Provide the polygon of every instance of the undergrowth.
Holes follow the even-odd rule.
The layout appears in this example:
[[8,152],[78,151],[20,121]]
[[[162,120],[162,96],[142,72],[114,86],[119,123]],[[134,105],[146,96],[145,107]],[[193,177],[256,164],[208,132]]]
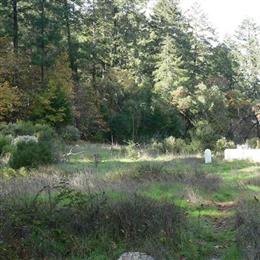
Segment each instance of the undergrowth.
[[[161,259],[167,259],[167,255],[178,256],[190,242],[187,231],[188,227],[185,214],[183,210],[171,203],[158,202],[139,195],[131,195],[123,200],[113,201],[104,193],[93,193],[85,194],[69,188],[65,182],[55,187],[46,186],[34,197],[17,200],[6,200],[2,201],[0,222],[1,226],[1,232],[0,257],[6,259],[51,258],[80,257],[91,257],[92,253],[98,251],[111,260],[124,250],[143,250]],[[192,249],[189,254],[197,254]],[[98,248],[93,249],[93,245]]]

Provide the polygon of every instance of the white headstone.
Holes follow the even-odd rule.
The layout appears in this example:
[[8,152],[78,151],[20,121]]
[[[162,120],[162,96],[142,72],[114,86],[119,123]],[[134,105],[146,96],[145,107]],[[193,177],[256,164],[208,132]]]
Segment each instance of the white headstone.
[[207,164],[212,163],[212,154],[210,149],[206,149],[204,153],[205,163]]

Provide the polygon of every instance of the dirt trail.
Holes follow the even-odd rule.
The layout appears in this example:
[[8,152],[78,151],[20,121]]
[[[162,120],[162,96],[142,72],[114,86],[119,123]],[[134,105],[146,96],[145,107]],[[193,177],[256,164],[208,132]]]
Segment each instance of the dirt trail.
[[[215,202],[214,204],[221,213],[223,213],[223,217],[215,218],[211,219],[212,226],[213,226],[217,233],[219,233],[223,234],[230,231],[234,226],[234,219],[232,215],[231,211],[235,209],[237,205],[234,201],[230,201],[228,202]],[[218,260],[222,259],[224,251],[229,248],[230,244],[234,242],[234,241],[227,238],[226,240],[222,241],[220,241],[219,245],[215,246],[216,251],[214,255],[209,259],[211,260]]]

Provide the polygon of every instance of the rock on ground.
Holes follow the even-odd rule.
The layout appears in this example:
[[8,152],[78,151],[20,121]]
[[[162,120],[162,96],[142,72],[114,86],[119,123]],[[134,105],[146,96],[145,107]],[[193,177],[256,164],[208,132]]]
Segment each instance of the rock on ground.
[[117,260],[155,260],[154,258],[144,253],[136,252],[127,252],[120,256],[121,257]]

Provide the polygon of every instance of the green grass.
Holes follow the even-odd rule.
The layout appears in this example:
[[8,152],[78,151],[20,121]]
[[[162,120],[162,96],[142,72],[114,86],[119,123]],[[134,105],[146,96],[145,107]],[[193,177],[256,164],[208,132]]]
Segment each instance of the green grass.
[[[241,259],[241,249],[235,244],[235,233],[233,223],[235,209],[237,201],[242,197],[247,196],[260,198],[260,188],[257,182],[260,175],[260,164],[243,161],[226,162],[219,160],[205,166],[201,158],[193,158],[170,155],[160,155],[155,158],[145,153],[141,154],[137,159],[127,156],[124,147],[117,147],[111,150],[109,145],[82,143],[72,151],[79,154],[71,156],[69,161],[50,166],[48,172],[54,171],[66,176],[69,180],[77,177],[80,172],[83,177],[85,172],[90,173],[91,177],[91,188],[97,192],[105,190],[108,197],[114,201],[122,201],[127,198],[129,193],[136,193],[160,203],[166,202],[181,207],[186,213],[190,226],[189,235],[194,244],[194,248],[182,250],[179,254],[185,255],[188,259],[209,259],[214,256],[223,259]],[[113,243],[104,235],[99,236],[83,243],[87,243],[90,249],[91,259],[114,259],[127,249],[125,243]],[[211,182],[215,189],[210,190],[211,184],[201,183],[206,176],[219,177],[219,184],[214,183],[214,178],[205,180]],[[101,159],[96,168],[94,160],[94,154],[98,154]],[[39,201],[48,202],[48,196],[44,194],[39,197]],[[72,188],[79,188],[76,182]],[[193,252],[198,252],[195,258]],[[39,171],[46,171],[42,167]]]
[[[223,181],[217,191],[207,192],[199,187],[192,187],[182,182],[178,179],[166,182],[150,181],[142,185],[137,182],[137,192],[154,200],[171,202],[185,209],[189,216],[193,225],[198,225],[197,219],[200,218],[200,223],[202,240],[207,244],[203,249],[209,255],[213,254],[223,257],[223,259],[241,259],[241,253],[234,243],[234,232],[232,232],[232,226],[221,228],[216,230],[214,221],[230,218],[234,215],[234,209],[222,210],[217,207],[216,203],[234,203],[239,199],[241,194],[247,194],[252,193],[258,196],[260,193],[260,188],[255,185],[249,185],[245,183],[251,179],[259,176],[260,169],[260,165],[244,161],[224,162],[219,160],[209,165],[203,164],[203,160],[196,159],[195,165],[194,160],[187,158],[179,158],[172,155],[161,155],[155,158],[150,157],[146,154],[138,159],[129,158],[122,153],[119,149],[116,153],[111,154],[106,146],[92,147],[89,145],[86,154],[74,158],[65,168],[72,170],[83,165],[86,167],[94,168],[94,163],[88,158],[91,158],[90,154],[95,151],[100,154],[103,159],[96,169],[96,173],[99,178],[110,180],[117,180],[127,175],[136,168],[143,163],[162,164],[169,175],[178,176],[191,173],[195,170],[221,177]],[[116,200],[124,198],[122,193],[113,191],[108,194]],[[231,248],[225,248],[225,243],[229,244]]]

